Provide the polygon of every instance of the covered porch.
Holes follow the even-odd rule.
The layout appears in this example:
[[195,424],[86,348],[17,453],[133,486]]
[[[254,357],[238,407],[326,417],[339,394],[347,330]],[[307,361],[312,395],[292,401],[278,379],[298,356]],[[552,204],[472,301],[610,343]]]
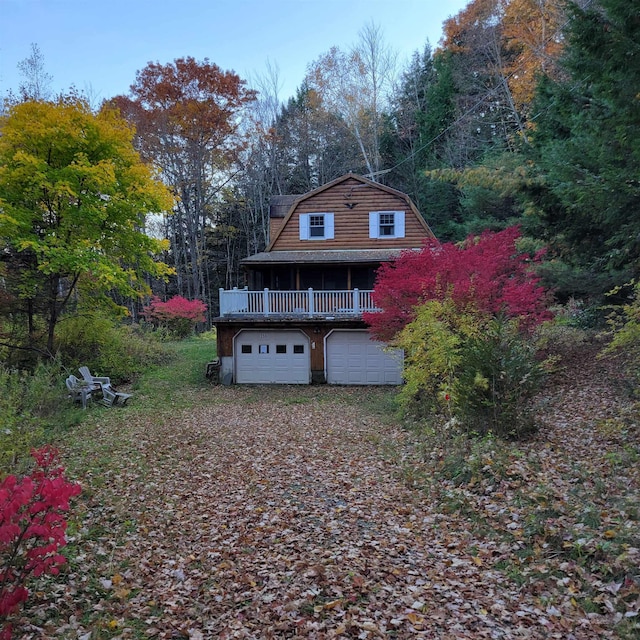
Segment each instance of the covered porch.
[[307,251],[273,251],[256,254],[245,259],[241,263],[246,275],[246,282],[249,289],[255,291],[266,289],[282,291],[304,291],[310,289],[318,291],[351,291],[357,289],[361,291],[369,291],[373,289],[377,271],[381,264],[396,259],[401,250],[385,249],[383,250],[329,250]]

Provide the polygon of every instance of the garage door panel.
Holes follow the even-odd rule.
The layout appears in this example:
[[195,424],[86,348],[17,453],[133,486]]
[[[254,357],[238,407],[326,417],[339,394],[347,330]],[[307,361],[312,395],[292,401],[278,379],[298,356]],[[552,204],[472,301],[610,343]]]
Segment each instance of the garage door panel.
[[390,352],[384,350],[384,344],[371,340],[367,331],[358,331],[336,330],[327,337],[326,348],[326,360],[327,382],[331,384],[372,385],[381,385],[385,384],[396,385],[402,383],[402,368],[403,364],[402,351],[396,350]]
[[235,351],[236,356],[235,377],[237,383],[267,384],[271,383],[284,384],[308,384],[310,380],[310,357],[308,337],[300,331],[290,330],[256,331],[243,330],[235,338]]

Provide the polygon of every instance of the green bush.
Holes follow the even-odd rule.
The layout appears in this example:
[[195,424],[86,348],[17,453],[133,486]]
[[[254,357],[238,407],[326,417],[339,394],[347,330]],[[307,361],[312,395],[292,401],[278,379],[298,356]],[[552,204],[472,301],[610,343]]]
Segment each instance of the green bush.
[[[633,394],[637,396],[640,385],[640,282],[632,281],[633,290],[626,303],[616,307],[609,307],[611,312],[608,319],[610,343],[602,352],[601,356],[615,356],[621,358],[621,371],[625,376],[632,390]],[[611,291],[611,295],[619,295],[620,288]]]
[[55,421],[60,409],[60,401],[63,394],[61,382],[63,374],[58,363],[39,363],[33,372],[28,372],[0,367],[0,473],[22,471],[22,465],[29,462],[31,449],[43,443],[46,429]]
[[116,382],[128,381],[140,374],[150,365],[161,363],[165,360],[165,348],[155,340],[149,339],[136,326],[118,325],[108,318],[94,315],[78,315],[68,317],[59,323],[57,342],[58,352],[63,363],[74,370],[81,365],[87,365],[95,375],[106,375]]
[[519,438],[530,432],[534,426],[528,404],[541,382],[543,370],[536,358],[537,350],[532,336],[520,330],[518,321],[486,316],[469,308],[461,313],[449,298],[442,301],[431,300],[421,306],[417,311],[415,320],[407,325],[398,337],[397,345],[405,350],[405,385],[400,395],[401,404],[407,413],[427,417],[448,427],[454,426],[465,433],[483,435],[491,433],[503,438]]
[[461,362],[454,389],[457,415],[467,430],[480,434],[493,433],[501,437],[518,438],[532,432],[535,426],[528,402],[540,387],[543,371],[536,358],[536,347],[532,341],[519,332],[517,321],[510,321],[498,318],[491,321],[485,328],[481,335],[470,338],[461,346]]

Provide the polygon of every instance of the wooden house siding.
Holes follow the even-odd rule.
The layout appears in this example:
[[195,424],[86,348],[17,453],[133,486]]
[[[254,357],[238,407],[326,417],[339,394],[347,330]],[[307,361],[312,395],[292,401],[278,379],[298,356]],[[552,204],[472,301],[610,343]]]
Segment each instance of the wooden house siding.
[[[267,251],[308,250],[332,250],[405,248],[420,247],[425,238],[434,236],[424,220],[408,198],[400,193],[359,177],[349,177],[335,182],[300,199],[289,212],[285,220],[273,220],[271,229],[275,232]],[[369,213],[382,211],[402,211],[405,215],[405,232],[402,238],[371,238],[369,231]],[[332,213],[334,217],[334,237],[329,239],[300,240],[300,214]]]
[[270,218],[269,223],[269,238],[274,238],[277,234],[283,224],[284,220],[283,218]]

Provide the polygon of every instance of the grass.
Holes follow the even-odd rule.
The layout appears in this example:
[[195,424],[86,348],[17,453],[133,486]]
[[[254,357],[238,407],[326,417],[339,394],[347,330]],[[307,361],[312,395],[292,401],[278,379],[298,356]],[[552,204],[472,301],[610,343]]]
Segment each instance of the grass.
[[192,338],[179,342],[167,343],[167,348],[173,356],[167,364],[156,366],[149,370],[133,384],[132,390],[135,395],[135,400],[132,404],[146,409],[157,404],[188,406],[193,401],[190,394],[211,388],[211,384],[205,376],[206,364],[215,358],[215,342],[208,339]]

